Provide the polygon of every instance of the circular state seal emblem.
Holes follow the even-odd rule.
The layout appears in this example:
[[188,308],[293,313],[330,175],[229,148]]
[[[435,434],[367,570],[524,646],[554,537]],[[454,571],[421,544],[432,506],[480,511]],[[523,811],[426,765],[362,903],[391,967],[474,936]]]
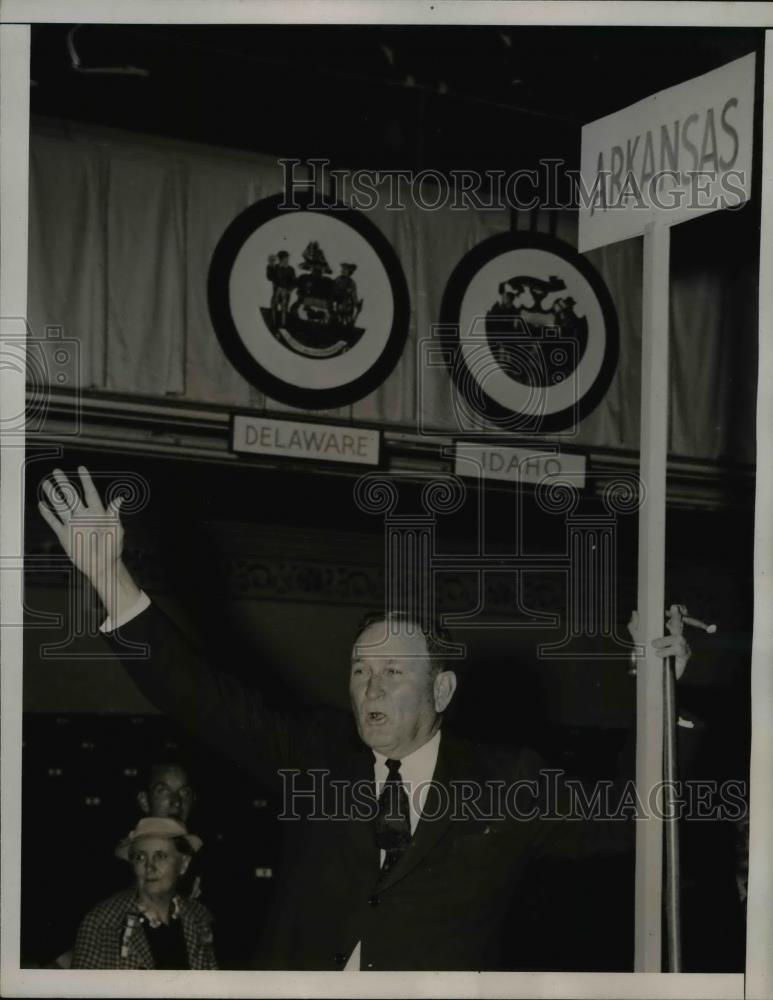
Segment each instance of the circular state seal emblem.
[[324,409],[353,403],[375,389],[393,369],[404,348],[409,320],[409,294],[398,256],[379,229],[361,214],[345,207],[312,208],[310,198],[295,201],[301,208],[282,208],[283,196],[274,196],[250,206],[229,225],[213,253],[208,280],[208,297],[211,319],[222,348],[234,367],[251,383],[279,402],[306,409]]
[[478,415],[508,433],[553,433],[574,426],[596,406],[608,388],[617,365],[619,349],[617,315],[608,289],[594,268],[569,245],[541,233],[502,234],[483,241],[463,257],[449,279],[441,304],[441,335],[449,369],[458,392],[459,417],[466,422]]

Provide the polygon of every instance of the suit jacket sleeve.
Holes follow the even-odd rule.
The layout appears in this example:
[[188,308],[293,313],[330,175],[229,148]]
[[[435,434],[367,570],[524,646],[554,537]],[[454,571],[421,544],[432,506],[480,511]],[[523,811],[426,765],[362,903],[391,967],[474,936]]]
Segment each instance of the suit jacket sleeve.
[[[157,606],[153,605],[114,632],[105,634],[106,639],[141,692],[156,706],[203,740],[230,757],[267,785],[278,786],[278,769],[306,769],[312,761],[317,766],[324,765],[324,741],[319,740],[319,727],[313,718],[296,717],[267,707],[258,692],[246,686],[235,676],[211,669],[194,645]],[[144,659],[126,656],[127,643],[142,644],[148,649]]]

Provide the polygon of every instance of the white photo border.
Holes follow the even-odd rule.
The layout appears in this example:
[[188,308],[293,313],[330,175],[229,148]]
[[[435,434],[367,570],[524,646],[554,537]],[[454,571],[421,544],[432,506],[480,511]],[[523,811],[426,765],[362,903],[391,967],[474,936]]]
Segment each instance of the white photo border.
[[[329,997],[627,997],[742,998],[761,1000],[773,996],[773,754],[773,617],[770,610],[773,572],[773,344],[773,190],[773,31],[766,31],[759,318],[760,333],[755,545],[755,606],[752,669],[751,837],[746,974],[544,973],[399,973],[135,972],[20,970],[19,951],[22,659],[22,626],[5,624],[22,620],[23,448],[4,437],[0,442],[0,542],[4,563],[0,579],[2,754],[0,759],[2,787],[2,919],[0,923],[0,981],[3,996],[94,997],[114,996],[221,997],[228,996]],[[8,335],[7,318],[26,315],[30,23],[211,23],[514,24],[703,26],[708,25],[763,28],[773,24],[773,3],[657,3],[477,2],[455,0],[169,0],[15,0],[2,0],[0,7],[0,312],[0,337]],[[24,371],[0,369],[0,424],[24,410]]]

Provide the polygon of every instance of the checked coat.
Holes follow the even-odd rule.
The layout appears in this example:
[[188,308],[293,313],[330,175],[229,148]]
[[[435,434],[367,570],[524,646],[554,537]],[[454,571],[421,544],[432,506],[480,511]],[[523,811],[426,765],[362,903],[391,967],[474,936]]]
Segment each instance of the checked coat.
[[[72,964],[73,968],[110,970],[115,969],[154,969],[154,964],[150,947],[144,932],[144,917],[137,904],[137,897],[134,888],[117,893],[96,905],[85,917],[78,929]],[[177,918],[181,921],[190,968],[194,970],[216,969],[210,912],[199,902],[188,897],[176,896]]]

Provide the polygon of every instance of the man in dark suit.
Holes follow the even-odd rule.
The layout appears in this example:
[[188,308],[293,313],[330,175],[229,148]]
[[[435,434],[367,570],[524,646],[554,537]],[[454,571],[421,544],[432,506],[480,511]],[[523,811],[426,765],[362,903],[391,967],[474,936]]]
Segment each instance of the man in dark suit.
[[[462,970],[497,968],[505,914],[528,863],[543,855],[571,857],[622,847],[630,823],[579,820],[564,792],[532,750],[492,747],[443,736],[442,720],[456,689],[456,675],[443,655],[448,639],[437,627],[396,612],[366,621],[354,643],[349,684],[353,718],[330,709],[299,716],[270,709],[261,697],[232,676],[212,669],[175,625],[139,590],[121,560],[123,537],[117,501],[104,508],[86,470],[81,467],[82,500],[58,469],[43,488],[51,508],[41,503],[41,512],[74,562],[95,587],[109,616],[102,629],[119,657],[130,642],[147,644],[149,659],[124,659],[127,671],[149,699],[281,794],[287,830],[286,859],[262,964],[275,969]],[[655,640],[661,655],[677,655],[683,668],[687,651],[681,636]],[[80,530],[92,539],[89,548],[77,540]]]

